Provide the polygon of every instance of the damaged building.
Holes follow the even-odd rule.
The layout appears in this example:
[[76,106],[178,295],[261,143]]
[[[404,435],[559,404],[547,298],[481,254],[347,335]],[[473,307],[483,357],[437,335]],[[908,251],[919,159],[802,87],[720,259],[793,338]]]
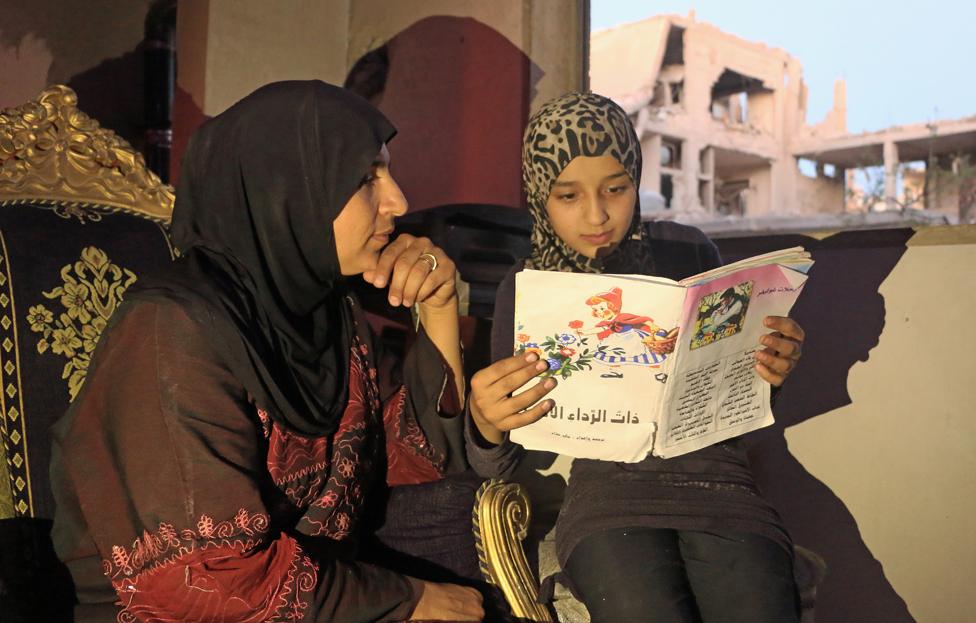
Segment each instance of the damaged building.
[[[885,216],[903,218],[911,207],[909,218],[927,222],[966,222],[974,216],[974,184],[966,182],[976,153],[976,118],[891,128],[877,132],[849,134],[846,125],[846,87],[843,81],[835,83],[832,109],[819,124],[807,124],[807,90],[800,62],[785,51],[742,39],[695,19],[693,12],[687,16],[660,16],[595,33],[591,36],[590,89],[610,97],[622,105],[634,121],[644,153],[641,187],[642,208],[652,216],[692,221],[715,233],[750,222],[749,228],[766,228],[779,219],[807,220],[812,228],[842,218],[848,222],[860,212],[865,223]],[[866,171],[880,180],[873,184],[853,174],[854,170]]]

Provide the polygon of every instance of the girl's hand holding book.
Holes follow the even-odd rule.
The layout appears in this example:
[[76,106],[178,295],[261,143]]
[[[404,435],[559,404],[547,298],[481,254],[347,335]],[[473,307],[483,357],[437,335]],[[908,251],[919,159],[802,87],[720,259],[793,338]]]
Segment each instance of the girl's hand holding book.
[[548,369],[548,364],[534,351],[500,360],[475,374],[471,379],[469,405],[472,419],[485,440],[498,445],[506,432],[532,423],[542,418],[554,405],[552,399],[539,401],[557,385],[555,378],[548,378],[537,383],[526,391],[513,395],[518,390]]
[[765,325],[774,331],[761,337],[762,350],[756,352],[756,370],[762,378],[774,386],[780,386],[795,368],[801,356],[805,333],[801,326],[791,318],[779,316],[767,316],[764,320]]

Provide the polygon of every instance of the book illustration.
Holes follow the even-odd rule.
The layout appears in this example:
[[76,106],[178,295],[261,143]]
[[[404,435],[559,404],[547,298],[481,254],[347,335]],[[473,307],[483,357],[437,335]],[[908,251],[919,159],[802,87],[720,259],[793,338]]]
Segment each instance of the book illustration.
[[526,353],[535,352],[540,358],[548,363],[549,368],[538,376],[542,378],[555,377],[567,379],[575,372],[591,369],[591,363],[595,353],[588,348],[588,340],[579,338],[569,333],[555,334],[549,336],[538,342],[524,332],[517,335],[516,353]]
[[753,286],[753,281],[748,281],[702,296],[698,304],[698,311],[690,344],[690,349],[696,349],[738,334],[742,329],[751,297]]
[[773,423],[769,386],[756,372],[754,355],[763,334],[770,332],[762,320],[768,315],[786,316],[803,287],[811,261],[803,250],[796,248],[748,259],[677,282],[660,277],[523,270],[516,275],[516,301],[513,340],[516,351],[534,351],[549,366],[543,375],[573,382],[561,382],[545,397],[554,403],[547,416],[511,432],[510,439],[526,448],[560,453],[571,457],[636,463],[650,454],[663,458],[681,455]]
[[[565,379],[582,370],[591,370],[594,362],[606,369],[600,376],[604,378],[624,378],[624,373],[620,366],[637,366],[657,369],[673,351],[677,340],[678,328],[664,329],[656,325],[651,317],[622,311],[623,290],[615,287],[589,297],[585,301],[596,321],[589,329],[582,320],[570,320],[567,325],[571,332],[553,334],[540,341],[534,341],[531,336],[520,332],[516,337],[518,352],[535,352],[549,363],[549,369],[540,376],[558,376]],[[594,337],[597,344],[590,344]]]
[[585,301],[591,310],[591,314],[597,321],[593,327],[586,329],[582,321],[572,321],[569,326],[581,336],[593,335],[600,342],[593,359],[605,366],[613,368],[625,365],[634,365],[655,368],[659,367],[674,350],[677,339],[678,328],[664,329],[655,324],[651,317],[623,311],[623,290],[617,286],[589,297]]

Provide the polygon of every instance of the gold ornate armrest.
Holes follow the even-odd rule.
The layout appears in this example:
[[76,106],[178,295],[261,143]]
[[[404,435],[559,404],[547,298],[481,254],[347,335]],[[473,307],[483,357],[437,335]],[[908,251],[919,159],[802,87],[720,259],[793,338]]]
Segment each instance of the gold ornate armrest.
[[522,544],[526,536],[531,517],[529,500],[520,485],[493,479],[482,484],[476,497],[473,515],[473,528],[482,574],[487,581],[500,588],[516,617],[530,621],[549,623],[553,621],[547,608],[538,602],[539,584],[528,564]]
[[78,109],[76,94],[67,86],[55,85],[45,90],[35,99],[21,106],[0,110],[0,201],[7,203],[42,201],[83,207],[92,204],[141,215],[162,223],[170,222],[174,200],[174,190],[146,168],[143,156],[135,151],[126,141]]

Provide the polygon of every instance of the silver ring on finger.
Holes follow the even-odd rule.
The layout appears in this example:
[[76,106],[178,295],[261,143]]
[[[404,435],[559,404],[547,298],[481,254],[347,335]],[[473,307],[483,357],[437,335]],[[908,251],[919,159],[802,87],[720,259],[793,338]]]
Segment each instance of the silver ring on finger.
[[436,257],[432,253],[426,252],[420,255],[418,259],[424,261],[429,267],[431,272],[435,271],[438,266],[438,261]]

